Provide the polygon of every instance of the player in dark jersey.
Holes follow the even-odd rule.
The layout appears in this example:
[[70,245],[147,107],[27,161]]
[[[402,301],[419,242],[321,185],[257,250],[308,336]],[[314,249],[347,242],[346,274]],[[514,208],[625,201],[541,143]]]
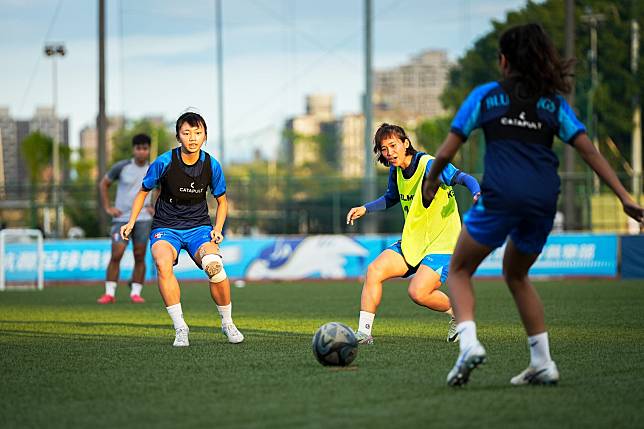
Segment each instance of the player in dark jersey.
[[[205,271],[209,279],[210,292],[221,317],[221,329],[231,343],[240,343],[245,338],[233,323],[229,281],[226,275],[218,245],[223,239],[222,231],[227,213],[226,185],[223,172],[218,161],[201,149],[207,138],[207,127],[204,119],[198,113],[188,112],[181,115],[176,122],[176,136],[180,146],[162,154],[150,166],[139,191],[134,199],[130,221],[121,227],[120,233],[124,239],[128,238],[147,195],[152,189],[160,187],[160,193],[156,203],[150,236],[151,250],[157,269],[159,290],[175,328],[175,347],[189,346],[189,328],[184,320],[180,300],[180,288],[173,269],[181,249],[186,249],[196,264]],[[206,199],[206,192],[209,187],[217,202],[215,225],[211,224]]]
[[571,60],[563,61],[541,26],[536,23],[509,28],[501,37],[499,44],[499,64],[504,80],[482,85],[473,90],[458,111],[446,140],[438,151],[423,190],[426,199],[433,198],[441,172],[475,128],[482,128],[486,139],[485,172],[481,185],[482,194],[477,203],[464,217],[464,225],[450,263],[448,282],[460,337],[460,354],[446,381],[450,385],[455,386],[467,383],[471,371],[486,360],[486,351],[477,339],[474,318],[474,298],[471,277],[484,258],[507,240],[503,264],[504,278],[514,298],[527,334],[530,353],[530,363],[527,369],[511,379],[513,385],[536,384],[555,384],[559,379],[558,368],[551,359],[542,303],[528,277],[528,271],[540,254],[553,224],[560,184],[557,172],[558,159],[552,149],[554,136],[576,149],[587,164],[597,173],[619,198],[626,214],[641,222],[644,210],[632,200],[607,162],[592,144],[584,128],[562,96],[570,90]]

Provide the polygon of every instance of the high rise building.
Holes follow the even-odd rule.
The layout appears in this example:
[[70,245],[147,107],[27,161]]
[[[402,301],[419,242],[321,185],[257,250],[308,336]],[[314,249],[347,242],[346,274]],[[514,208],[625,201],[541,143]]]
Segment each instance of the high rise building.
[[390,116],[405,118],[409,121],[440,116],[446,113],[440,101],[440,97],[447,83],[450,64],[446,52],[442,50],[427,50],[414,57],[407,63],[391,69],[375,71],[374,76],[374,106],[377,111],[390,112]]
[[321,134],[323,130],[327,133],[332,130],[324,124],[334,123],[335,119],[333,113],[333,96],[329,95],[316,94],[314,95],[308,95],[306,99],[306,114],[294,117],[287,120],[285,126],[284,149],[289,163],[295,167],[300,167],[319,161],[323,155],[323,151],[321,147]]
[[[39,107],[32,118],[25,120],[19,120],[12,117],[7,107],[0,107],[1,160],[0,175],[0,182],[4,187],[6,199],[21,198],[27,195],[28,189],[28,181],[24,179],[29,176],[21,149],[22,143],[27,136],[35,132],[39,132],[52,138],[57,134],[60,147],[69,147],[69,124],[68,119],[61,119],[54,116],[53,108],[47,107]],[[64,182],[69,175],[69,166],[61,159],[61,177]]]
[[[83,159],[91,160],[97,163],[98,155],[98,132],[96,126],[86,126],[80,130],[80,147]],[[125,126],[125,118],[122,116],[107,117],[106,142],[106,156],[107,164],[110,164],[112,157],[112,140],[115,133]],[[96,179],[98,168],[96,164],[92,170],[92,177]]]

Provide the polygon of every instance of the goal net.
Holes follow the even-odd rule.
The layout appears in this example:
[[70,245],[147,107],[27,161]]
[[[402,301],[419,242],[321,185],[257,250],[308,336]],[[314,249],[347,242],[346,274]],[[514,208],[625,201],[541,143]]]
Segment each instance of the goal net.
[[10,228],[0,230],[0,292],[11,289],[24,290],[35,289],[42,290],[44,286],[44,245],[42,231],[35,229],[18,229]]

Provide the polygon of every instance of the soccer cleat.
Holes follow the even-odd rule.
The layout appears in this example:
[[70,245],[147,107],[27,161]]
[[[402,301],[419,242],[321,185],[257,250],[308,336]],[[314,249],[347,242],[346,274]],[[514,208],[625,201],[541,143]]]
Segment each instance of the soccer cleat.
[[131,303],[140,304],[146,303],[145,302],[145,300],[139,295],[131,295],[130,297]]
[[486,351],[479,341],[464,351],[460,353],[455,365],[449,373],[447,377],[447,384],[450,386],[462,386],[468,382],[471,371],[486,362]]
[[511,384],[516,386],[532,384],[533,385],[556,385],[559,380],[559,373],[555,362],[551,360],[543,367],[538,369],[530,366],[518,375],[511,379]]
[[357,332],[354,332],[357,342],[360,345],[369,345],[373,344],[374,340],[372,336],[369,334],[364,333],[360,331],[355,331]]
[[189,346],[189,338],[188,340],[189,333],[189,329],[188,326],[176,329],[175,339],[173,345],[175,347],[185,347]]
[[457,342],[459,339],[459,334],[457,330],[457,326],[455,318],[451,315],[450,320],[448,326],[447,342]]
[[231,323],[222,324],[222,331],[228,339],[229,343],[236,344],[243,342],[244,338],[243,334],[239,331],[233,322],[229,322]]
[[116,300],[114,296],[107,294],[103,294],[97,301],[98,304],[111,304],[115,303]]

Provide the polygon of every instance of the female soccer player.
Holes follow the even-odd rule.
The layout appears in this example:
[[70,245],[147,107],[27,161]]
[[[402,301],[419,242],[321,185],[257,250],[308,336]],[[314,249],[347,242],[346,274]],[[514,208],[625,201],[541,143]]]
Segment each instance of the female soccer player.
[[557,172],[558,160],[552,149],[554,135],[573,146],[589,166],[596,172],[621,200],[625,213],[641,222],[644,210],[633,202],[606,161],[589,140],[585,129],[561,95],[570,90],[571,61],[562,61],[551,41],[539,24],[528,24],[510,28],[501,36],[499,46],[499,64],[504,79],[499,82],[490,82],[475,88],[462,105],[452,123],[451,130],[436,156],[423,191],[425,198],[430,199],[435,195],[442,169],[451,160],[473,129],[482,128],[486,139],[485,173],[482,183],[482,194],[478,201],[464,217],[465,228],[461,232],[451,262],[449,277],[450,293],[458,324],[457,331],[460,336],[460,353],[455,365],[447,377],[447,383],[454,387],[467,383],[471,371],[486,360],[486,351],[477,339],[474,318],[474,298],[471,277],[484,258],[507,240],[503,264],[504,278],[513,296],[527,334],[530,353],[530,363],[527,369],[511,379],[513,385],[536,384],[556,384],[559,379],[558,369],[551,357],[542,304],[528,277],[528,271],[541,252],[553,224],[560,184]]
[[347,215],[347,224],[351,224],[366,213],[384,210],[400,202],[405,220],[402,239],[385,250],[368,266],[366,277],[362,292],[358,330],[356,334],[360,344],[373,344],[371,333],[374,317],[382,297],[382,284],[385,280],[398,277],[407,277],[415,273],[408,287],[408,294],[415,303],[433,310],[446,313],[450,318],[447,339],[449,343],[458,339],[449,297],[438,289],[447,277],[449,261],[461,227],[460,219],[452,185],[459,184],[467,186],[476,202],[480,192],[479,184],[473,177],[457,170],[451,163],[443,169],[440,178],[442,184],[432,205],[423,203],[421,184],[434,159],[430,156],[414,149],[403,128],[395,125],[382,124],[374,136],[374,151],[380,163],[390,167],[388,188],[383,196],[362,206],[352,208]]
[[[230,343],[240,343],[245,338],[233,323],[229,281],[224,268],[218,245],[223,239],[222,231],[227,213],[226,184],[220,163],[201,149],[207,138],[207,128],[205,120],[198,113],[188,112],[181,115],[176,122],[176,137],[181,145],[159,156],[150,166],[139,191],[134,200],[129,222],[121,227],[120,233],[124,239],[128,238],[147,195],[153,189],[160,186],[160,194],[156,204],[150,236],[151,250],[157,268],[159,289],[176,331],[174,346],[179,347],[189,346],[189,328],[184,320],[180,300],[180,288],[173,271],[181,249],[186,249],[198,267],[204,270],[209,279],[210,292],[221,318],[221,328]],[[208,186],[217,201],[216,221],[213,227],[208,212],[206,193]]]

